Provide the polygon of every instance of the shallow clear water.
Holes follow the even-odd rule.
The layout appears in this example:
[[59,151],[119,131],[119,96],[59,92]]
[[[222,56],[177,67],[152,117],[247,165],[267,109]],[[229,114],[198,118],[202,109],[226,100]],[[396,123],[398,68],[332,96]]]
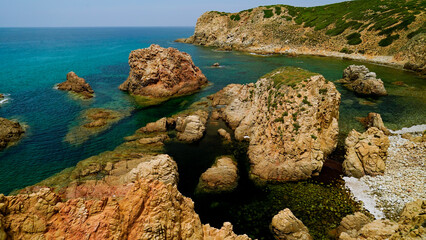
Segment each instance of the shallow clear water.
[[[10,100],[0,106],[0,116],[18,120],[28,125],[28,131],[25,137],[18,145],[0,152],[0,193],[4,193],[36,183],[63,169],[74,165],[79,161],[107,150],[111,150],[123,142],[123,137],[130,135],[138,128],[161,117],[171,115],[188,107],[191,103],[217,91],[231,83],[246,83],[253,82],[266,73],[280,66],[296,66],[323,74],[327,79],[334,81],[340,78],[345,67],[358,62],[331,58],[313,57],[259,56],[237,52],[219,52],[209,48],[172,42],[174,39],[191,36],[194,28],[2,28],[0,32],[0,93],[10,94]],[[165,47],[175,47],[190,54],[194,61],[213,84],[195,95],[174,99],[155,107],[141,108],[126,94],[118,90],[118,86],[126,79],[129,70],[127,59],[131,50],[148,47],[152,42]],[[366,116],[368,112],[379,112],[388,128],[394,129],[426,123],[426,82],[414,74],[387,67],[363,63],[385,82],[389,95],[378,99],[371,99],[367,102],[337,84],[337,88],[342,94],[340,125],[342,137],[353,128],[362,130],[362,126],[354,118]],[[210,166],[216,157],[228,151],[208,138],[197,144],[184,147],[168,145],[169,154],[175,157],[182,173],[180,187],[185,195],[191,196],[201,173]],[[132,109],[132,115],[124,119],[105,132],[93,137],[83,145],[74,146],[62,141],[69,129],[84,109],[98,107],[117,109]],[[74,100],[67,93],[53,89],[55,84],[64,81],[68,71],[74,71],[92,85],[97,97],[90,101]],[[402,80],[407,86],[398,86],[390,83]],[[218,68],[209,67],[217,61],[224,67]],[[192,163],[184,160],[185,154],[190,154]]]

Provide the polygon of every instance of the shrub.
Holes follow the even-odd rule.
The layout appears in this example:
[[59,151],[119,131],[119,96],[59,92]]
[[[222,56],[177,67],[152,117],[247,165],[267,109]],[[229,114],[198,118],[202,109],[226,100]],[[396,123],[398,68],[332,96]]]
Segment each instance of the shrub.
[[276,6],[275,8],[275,12],[278,16],[279,15],[283,12],[282,11],[280,6]]
[[239,21],[241,18],[239,14],[235,14],[237,15],[232,15],[231,14],[230,19],[235,21]]
[[347,36],[346,38],[348,41],[346,42],[350,45],[357,45],[361,43],[362,41],[360,37],[361,37],[361,34],[357,32],[353,33]]
[[264,18],[271,18],[274,14],[273,15],[273,10],[263,10],[264,14]]
[[396,35],[390,35],[388,36],[384,39],[383,39],[379,42],[379,46],[384,47],[388,46],[392,44],[394,40],[399,39],[399,35],[398,34]]
[[342,53],[349,54],[353,53],[353,51],[345,47],[341,50],[339,51]]

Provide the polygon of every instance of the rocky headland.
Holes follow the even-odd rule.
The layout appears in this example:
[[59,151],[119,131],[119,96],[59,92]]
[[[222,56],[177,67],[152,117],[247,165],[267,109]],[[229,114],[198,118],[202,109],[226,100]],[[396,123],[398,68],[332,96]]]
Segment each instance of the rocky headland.
[[394,65],[419,72],[425,74],[425,12],[421,0],[414,0],[407,4],[397,1],[385,2],[377,0],[359,0],[307,8],[282,5],[263,6],[234,13],[211,11],[205,13],[198,19],[194,35],[186,39],[180,39],[176,41],[206,46],[211,46],[226,50],[235,50],[266,54],[272,54],[279,53],[293,55],[312,55],[329,56]]
[[13,121],[3,118],[0,117],[0,150],[2,150],[14,144],[21,139],[22,135],[26,132],[25,131],[21,124],[15,121]]
[[213,114],[223,119],[234,131],[236,140],[249,142],[248,155],[250,159],[251,169],[250,174],[254,179],[270,181],[292,181],[307,179],[321,171],[325,157],[333,151],[337,144],[340,95],[333,84],[320,75],[296,68],[285,67],[276,70],[264,76],[255,83],[245,85],[231,84],[210,97],[215,108]]
[[65,137],[65,141],[69,143],[74,145],[78,145],[83,143],[87,141],[91,137],[100,133],[110,128],[114,124],[118,122],[124,118],[130,116],[130,110],[116,110],[97,108],[91,108],[82,112],[78,119],[79,125],[71,127],[69,131]]
[[191,94],[199,90],[208,83],[206,78],[198,67],[195,66],[190,55],[173,48],[164,48],[153,44],[148,48],[135,50],[130,53],[129,58],[130,72],[126,81],[119,86],[120,90],[128,92],[133,95],[159,99],[167,99],[173,97]]
[[67,74],[67,80],[64,82],[57,84],[57,89],[62,90],[69,91],[74,93],[80,96],[85,99],[89,99],[94,97],[94,92],[90,85],[82,78],[77,76],[78,75],[73,72],[72,71]]
[[345,69],[343,74],[343,78],[337,81],[343,83],[346,88],[359,94],[367,96],[383,96],[387,95],[387,91],[385,89],[384,84],[382,80],[376,78],[376,73],[370,72],[368,68],[362,65],[351,65]]

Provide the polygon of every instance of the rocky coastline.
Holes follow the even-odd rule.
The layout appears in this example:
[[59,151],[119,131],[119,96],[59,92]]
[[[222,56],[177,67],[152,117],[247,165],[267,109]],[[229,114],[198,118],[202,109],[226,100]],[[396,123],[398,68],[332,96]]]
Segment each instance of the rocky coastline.
[[[414,37],[410,33],[421,27],[424,21],[425,15],[421,14],[410,16],[410,24],[402,28],[397,27],[386,29],[386,33],[395,31],[392,36],[383,34],[384,30],[376,27],[380,22],[393,17],[388,15],[382,15],[384,19],[378,19],[362,17],[356,21],[352,19],[334,23],[335,19],[325,19],[308,17],[311,9],[315,12],[328,11],[327,7],[298,8],[284,5],[275,5],[271,6],[263,6],[234,13],[227,13],[214,11],[206,12],[198,19],[194,35],[186,39],[180,39],[176,41],[198,45],[215,47],[225,50],[233,50],[263,54],[311,55],[343,58],[388,65],[415,71],[423,75],[425,74],[424,46],[425,42],[425,34],[420,32]],[[346,15],[351,16],[357,12],[358,16],[363,16],[359,12],[359,6],[353,6],[361,3],[336,3],[328,7],[343,13],[342,18],[347,18],[343,12],[347,11]],[[372,9],[367,7],[361,10],[367,16],[372,14]],[[403,5],[393,6],[395,12],[402,11]]]

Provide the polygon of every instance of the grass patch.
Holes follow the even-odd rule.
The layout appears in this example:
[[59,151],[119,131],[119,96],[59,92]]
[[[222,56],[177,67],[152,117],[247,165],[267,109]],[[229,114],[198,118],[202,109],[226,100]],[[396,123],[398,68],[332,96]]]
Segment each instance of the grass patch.
[[300,68],[292,67],[281,67],[261,77],[262,78],[272,79],[274,87],[277,88],[282,85],[292,86],[294,89],[295,85],[312,76],[318,75],[318,73],[314,73]]

